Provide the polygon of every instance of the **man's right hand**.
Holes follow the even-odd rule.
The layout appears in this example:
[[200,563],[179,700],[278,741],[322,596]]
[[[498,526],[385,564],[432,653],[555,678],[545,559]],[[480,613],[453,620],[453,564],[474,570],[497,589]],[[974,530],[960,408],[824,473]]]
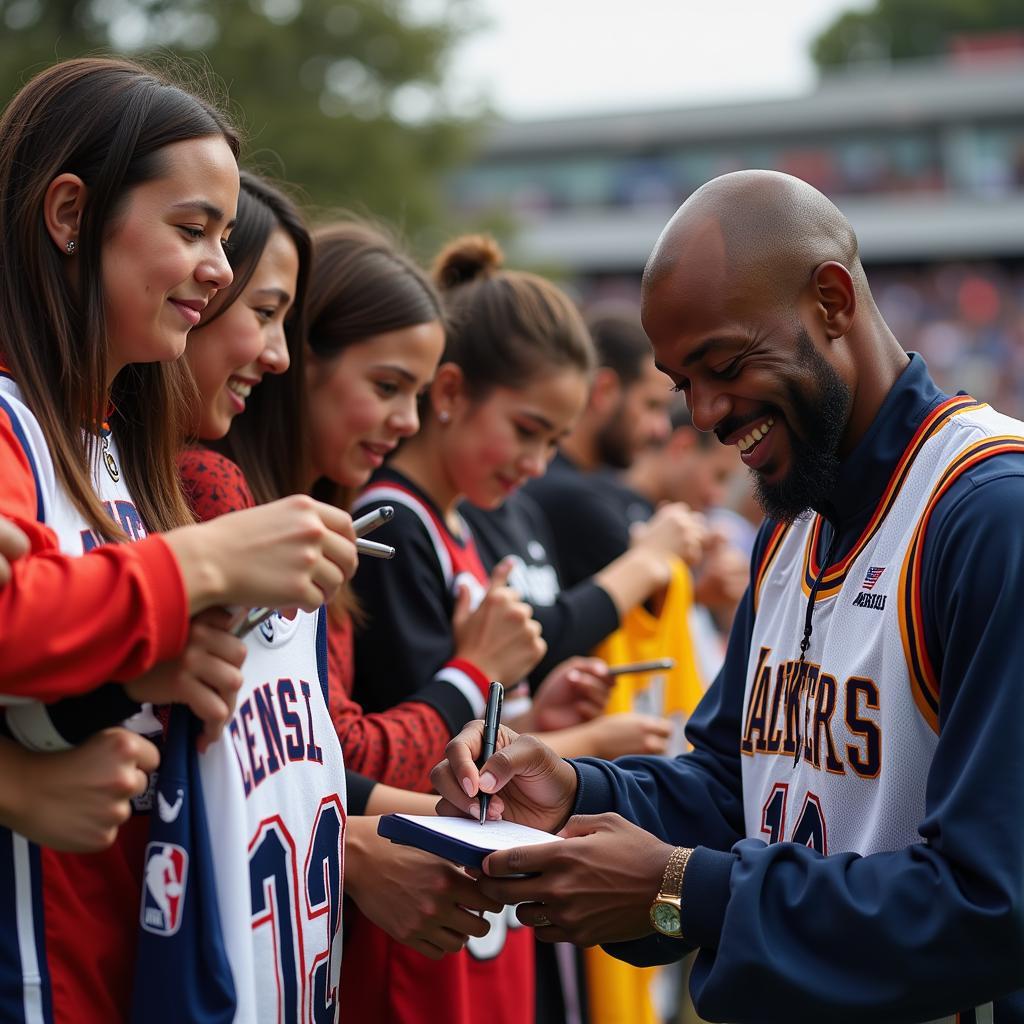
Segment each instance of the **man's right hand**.
[[446,758],[431,771],[431,782],[441,798],[437,808],[438,815],[465,815],[479,818],[478,793],[498,794],[490,800],[488,816],[502,818],[553,833],[558,831],[569,818],[576,800],[577,776],[573,767],[534,736],[521,736],[503,725],[499,731],[494,755],[478,770],[475,764],[482,751],[483,722],[475,721],[468,724],[446,747]]

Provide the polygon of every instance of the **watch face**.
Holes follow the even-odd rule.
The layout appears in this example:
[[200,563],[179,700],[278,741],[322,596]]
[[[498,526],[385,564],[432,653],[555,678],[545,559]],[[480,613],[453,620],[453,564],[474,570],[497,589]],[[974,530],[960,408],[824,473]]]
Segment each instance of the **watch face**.
[[680,931],[680,917],[679,910],[671,904],[658,902],[653,906],[651,914],[652,923],[661,933],[669,935],[678,935]]

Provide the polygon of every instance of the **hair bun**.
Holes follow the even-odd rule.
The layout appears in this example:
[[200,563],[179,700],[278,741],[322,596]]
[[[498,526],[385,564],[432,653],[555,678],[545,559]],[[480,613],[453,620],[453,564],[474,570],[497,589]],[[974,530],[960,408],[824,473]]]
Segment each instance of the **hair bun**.
[[501,268],[504,260],[503,252],[495,239],[488,235],[477,234],[461,236],[444,247],[434,262],[433,275],[439,288],[447,290],[488,275]]

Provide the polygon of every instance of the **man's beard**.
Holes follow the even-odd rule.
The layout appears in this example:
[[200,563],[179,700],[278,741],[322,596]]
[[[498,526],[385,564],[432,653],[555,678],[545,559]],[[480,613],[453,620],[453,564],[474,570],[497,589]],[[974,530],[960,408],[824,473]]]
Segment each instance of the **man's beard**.
[[[781,480],[770,484],[756,471],[752,471],[755,484],[755,496],[766,516],[777,521],[791,522],[819,506],[836,484],[840,463],[838,451],[848,421],[852,398],[850,390],[837,373],[817,350],[807,333],[802,328],[798,334],[796,357],[800,364],[809,367],[818,381],[818,392],[812,395],[800,391],[795,383],[789,383],[789,405],[798,423],[787,422],[791,448],[791,468]],[[797,436],[794,426],[799,426],[801,436]]]
[[624,404],[620,403],[610,420],[597,433],[595,440],[599,462],[604,466],[622,470],[630,468],[635,458],[624,413]]

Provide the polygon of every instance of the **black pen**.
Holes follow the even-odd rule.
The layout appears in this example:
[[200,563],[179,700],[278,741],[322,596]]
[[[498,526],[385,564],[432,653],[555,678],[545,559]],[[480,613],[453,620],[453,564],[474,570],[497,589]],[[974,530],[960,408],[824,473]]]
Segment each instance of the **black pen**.
[[[490,684],[484,718],[484,728],[482,749],[479,767],[483,766],[490,757],[494,754],[500,721],[503,698],[503,688],[501,682],[493,681]],[[480,814],[480,825],[485,823],[490,794],[481,793],[479,794]]]

